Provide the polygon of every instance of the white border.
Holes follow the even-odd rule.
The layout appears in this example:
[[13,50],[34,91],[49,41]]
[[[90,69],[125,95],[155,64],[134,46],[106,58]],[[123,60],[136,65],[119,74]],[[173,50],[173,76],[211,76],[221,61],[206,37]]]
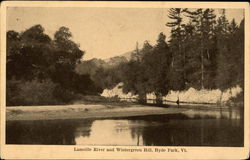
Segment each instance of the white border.
[[[250,21],[249,12],[249,4],[246,2],[99,2],[95,1],[95,2],[58,1],[52,1],[48,2],[44,1],[30,1],[32,2],[25,1],[23,2],[19,1],[15,2],[11,1],[6,1],[1,3],[1,68],[1,118],[1,158],[10,159],[53,159],[77,159],[81,158],[90,159],[246,159],[249,155],[249,92],[250,88],[249,83],[249,63],[250,65],[249,48],[249,19]],[[68,145],[67,146],[59,145],[5,145],[5,82],[6,72],[5,74],[6,54],[6,7],[20,7],[98,7],[121,8],[169,8],[173,7],[186,8],[240,8],[245,9],[245,87],[245,109],[244,130],[245,128],[244,139],[245,147],[184,147],[189,151],[186,153],[172,153],[168,152],[159,154],[160,153],[149,153],[145,152],[141,153],[115,152],[74,152],[74,146]],[[133,148],[157,148],[148,146],[142,147],[133,146]],[[184,148],[182,147],[160,147],[163,148]],[[122,148],[129,148],[127,145]],[[105,148],[111,148],[109,145]],[[88,147],[93,148],[93,145]],[[104,146],[98,146],[102,148]]]

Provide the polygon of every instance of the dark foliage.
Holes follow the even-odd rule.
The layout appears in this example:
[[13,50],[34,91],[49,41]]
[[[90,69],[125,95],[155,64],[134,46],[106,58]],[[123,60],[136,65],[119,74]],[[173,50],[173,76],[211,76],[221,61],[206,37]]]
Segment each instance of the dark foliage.
[[88,74],[80,75],[75,72],[75,68],[84,54],[84,51],[80,50],[79,45],[71,40],[72,35],[68,28],[62,27],[56,32],[53,39],[44,33],[44,28],[40,25],[36,25],[20,33],[12,31],[7,31],[7,105],[38,105],[61,104],[69,103],[75,98],[75,94],[98,94],[102,92],[101,88],[96,86]]

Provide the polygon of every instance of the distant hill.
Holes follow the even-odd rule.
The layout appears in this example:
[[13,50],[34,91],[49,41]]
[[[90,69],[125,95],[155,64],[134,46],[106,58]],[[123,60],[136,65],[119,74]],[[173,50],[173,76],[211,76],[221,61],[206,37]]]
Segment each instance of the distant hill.
[[77,64],[76,69],[75,69],[78,74],[87,74],[92,75],[96,73],[94,72],[96,72],[98,68],[105,67],[107,65],[105,61],[101,59],[94,58],[86,61],[82,61],[80,64]]
[[103,68],[113,67],[120,64],[120,63],[127,62],[130,60],[132,55],[133,51],[130,51],[125,53],[118,56],[112,57],[104,60],[95,58],[89,60],[83,61],[79,64],[76,67],[76,72],[80,74],[87,74],[94,75],[97,70],[97,69],[102,67]]
[[110,58],[105,60],[108,66],[110,66],[110,67],[118,65],[123,62],[128,62],[129,61],[126,57],[122,56],[114,56],[116,57],[112,57]]
[[120,57],[124,57],[129,61],[131,59],[133,51],[130,51],[125,53],[121,55],[120,56]]

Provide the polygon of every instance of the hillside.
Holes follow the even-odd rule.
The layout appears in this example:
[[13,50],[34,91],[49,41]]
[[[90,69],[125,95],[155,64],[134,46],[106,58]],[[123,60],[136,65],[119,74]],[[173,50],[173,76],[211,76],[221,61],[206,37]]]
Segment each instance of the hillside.
[[82,62],[76,66],[76,72],[80,74],[88,74],[92,75],[95,74],[96,70],[99,68],[107,68],[116,66],[120,64],[120,63],[127,62],[131,59],[133,51],[129,51],[129,52],[124,53],[119,56],[112,57],[107,59],[99,59],[95,58],[88,60],[84,61],[80,61]]

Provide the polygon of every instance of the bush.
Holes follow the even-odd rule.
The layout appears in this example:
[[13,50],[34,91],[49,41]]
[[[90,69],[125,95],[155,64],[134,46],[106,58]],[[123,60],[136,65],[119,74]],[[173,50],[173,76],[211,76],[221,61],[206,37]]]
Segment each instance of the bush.
[[58,102],[54,97],[54,92],[56,85],[52,81],[48,80],[41,81],[35,80],[30,81],[14,80],[8,80],[7,83],[7,96],[6,98],[7,106],[29,105],[48,105],[57,104]]
[[22,100],[20,96],[20,87],[19,87],[22,82],[14,79],[10,80],[7,80],[6,85],[6,105],[9,106],[22,105]]
[[68,104],[74,100],[76,96],[74,93],[74,92],[68,90],[63,88],[62,87],[58,85],[59,86],[56,86],[53,92],[53,95],[58,102],[60,102],[60,104]]
[[244,92],[242,92],[236,95],[238,96],[235,97],[231,97],[227,103],[227,104],[231,104],[237,106],[243,106],[244,104]]

